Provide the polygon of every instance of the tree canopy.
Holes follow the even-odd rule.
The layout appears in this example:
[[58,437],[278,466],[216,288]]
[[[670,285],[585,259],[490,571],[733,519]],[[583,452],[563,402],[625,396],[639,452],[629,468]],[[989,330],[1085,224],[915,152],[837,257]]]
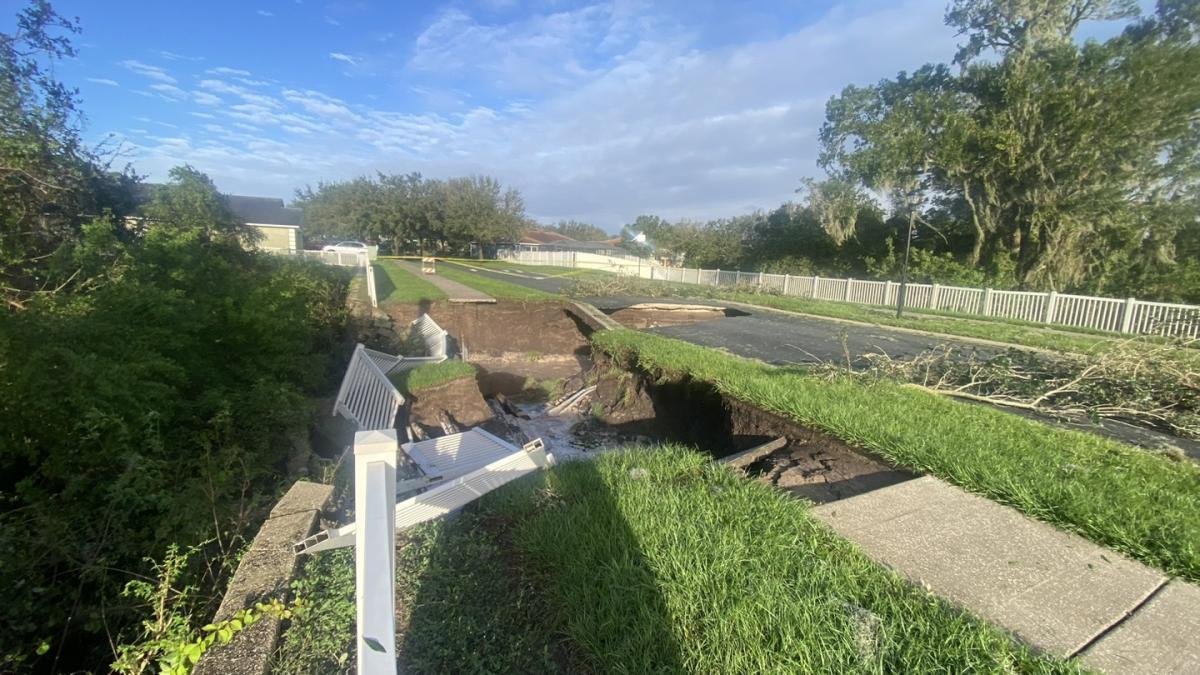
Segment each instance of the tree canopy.
[[947,11],[947,22],[965,38],[956,56],[957,72],[946,65],[929,65],[867,87],[850,86],[829,102],[821,134],[823,166],[840,180],[851,181],[892,200],[893,208],[929,225],[935,211],[951,215],[949,225],[971,233],[963,261],[1012,278],[1020,286],[1106,289],[1118,285],[1131,269],[1147,271],[1172,264],[1180,235],[1191,236],[1197,218],[1200,133],[1200,50],[1197,46],[1194,3],[1163,1],[1154,16],[1132,22],[1123,33],[1103,42],[1078,43],[1073,36],[1081,22],[1130,18],[1138,9],[1131,0],[955,0]]
[[379,174],[373,178],[362,177],[342,182],[323,183],[298,190],[296,204],[304,209],[306,225],[313,234],[356,238],[387,243],[393,252],[466,252],[472,243],[486,245],[515,240],[528,226],[522,197],[515,188],[505,188],[495,177],[471,176],[443,180],[426,178],[418,174]]

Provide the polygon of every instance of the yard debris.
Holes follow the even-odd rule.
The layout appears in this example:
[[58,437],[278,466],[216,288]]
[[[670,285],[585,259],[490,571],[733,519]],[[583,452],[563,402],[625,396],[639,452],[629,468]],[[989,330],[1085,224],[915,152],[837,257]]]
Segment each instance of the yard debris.
[[[1167,344],[1144,338],[1130,338],[1108,349],[1085,355],[1034,353],[1018,349],[983,356],[955,345],[944,344],[909,360],[897,360],[884,353],[865,354],[869,366],[852,377],[901,381],[936,393],[997,405],[1068,417],[1082,417],[1093,420],[1112,419],[1161,430],[1185,438],[1200,439],[1200,378],[1195,359],[1180,357],[1181,349],[1190,349],[1189,345]],[[847,375],[845,368],[829,368],[830,374]]]

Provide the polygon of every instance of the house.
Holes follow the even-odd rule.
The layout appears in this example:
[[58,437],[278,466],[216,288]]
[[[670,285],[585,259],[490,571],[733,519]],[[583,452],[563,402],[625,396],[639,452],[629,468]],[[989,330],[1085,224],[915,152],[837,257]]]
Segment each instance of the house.
[[626,253],[619,248],[620,238],[603,241],[579,241],[556,232],[536,230],[529,230],[515,243],[514,248],[519,251],[568,251],[609,255]]
[[[223,195],[231,214],[238,220],[254,228],[261,236],[255,246],[262,250],[279,253],[296,253],[304,248],[301,227],[303,219],[302,209],[285,207],[283,199],[237,195]],[[134,199],[139,206],[148,203],[153,197],[154,191],[164,186],[154,183],[139,183],[134,188]],[[132,221],[141,221],[141,217],[133,217]]]
[[302,223],[303,211],[299,209],[286,207],[282,199],[236,195],[225,195],[230,210],[237,219],[256,229],[262,235],[256,246],[263,250],[282,253],[293,253],[304,248],[300,227]]

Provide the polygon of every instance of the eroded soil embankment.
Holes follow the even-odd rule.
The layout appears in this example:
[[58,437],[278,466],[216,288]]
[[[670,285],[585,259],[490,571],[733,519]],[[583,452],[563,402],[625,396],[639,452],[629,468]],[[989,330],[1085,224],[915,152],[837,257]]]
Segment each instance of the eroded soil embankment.
[[597,383],[596,401],[591,411],[604,422],[630,434],[639,434],[693,445],[719,458],[784,437],[788,444],[751,465],[749,471],[795,495],[819,502],[835,501],[916,477],[912,473],[890,467],[885,462],[832,436],[721,394],[712,385],[684,376],[662,378],[615,363],[604,354],[597,354],[590,378]]
[[395,306],[388,310],[398,332],[425,311],[449,333],[451,352],[462,356],[480,368],[479,385],[484,395],[518,395],[537,383],[566,380],[576,377],[591,367],[591,349],[587,337],[594,328],[574,312],[571,304],[557,301],[542,302],[502,301],[493,304],[437,303]]

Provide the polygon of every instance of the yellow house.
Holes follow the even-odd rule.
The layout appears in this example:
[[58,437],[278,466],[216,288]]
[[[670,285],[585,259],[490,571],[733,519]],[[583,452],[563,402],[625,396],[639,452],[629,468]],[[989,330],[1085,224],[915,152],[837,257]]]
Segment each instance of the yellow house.
[[262,235],[256,246],[263,250],[280,253],[295,253],[303,248],[301,229],[303,211],[299,209],[285,207],[283,199],[234,195],[226,195],[227,203],[233,215],[258,231]]

